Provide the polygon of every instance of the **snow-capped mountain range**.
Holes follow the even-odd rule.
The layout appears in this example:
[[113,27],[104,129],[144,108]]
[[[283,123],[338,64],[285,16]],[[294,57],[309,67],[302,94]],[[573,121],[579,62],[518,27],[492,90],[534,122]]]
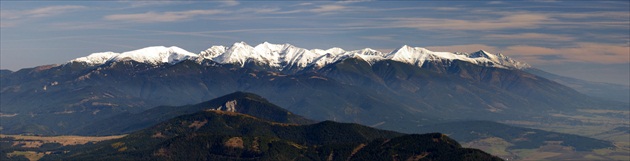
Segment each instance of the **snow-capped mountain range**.
[[370,64],[382,60],[392,60],[407,63],[421,67],[425,62],[432,61],[452,61],[459,60],[483,66],[513,69],[520,69],[531,68],[528,64],[516,61],[508,57],[501,54],[492,54],[482,50],[472,53],[435,52],[421,47],[412,47],[405,45],[388,53],[384,53],[373,49],[367,48],[359,50],[347,51],[340,48],[331,48],[326,50],[318,49],[307,49],[296,47],[290,44],[274,44],[266,42],[260,44],[253,47],[243,42],[238,42],[229,47],[223,46],[213,46],[197,54],[189,52],[176,46],[168,47],[160,46],[148,47],[141,49],[120,53],[108,52],[94,53],[88,56],[74,59],[69,62],[84,63],[92,66],[96,66],[112,62],[132,60],[138,62],[157,65],[158,64],[175,64],[185,60],[192,60],[198,62],[209,60],[222,64],[233,64],[243,66],[248,63],[254,62],[259,65],[266,65],[277,70],[282,71],[289,68],[294,68],[303,69],[309,67],[320,68],[329,64],[344,60],[348,58],[357,58],[365,60]]

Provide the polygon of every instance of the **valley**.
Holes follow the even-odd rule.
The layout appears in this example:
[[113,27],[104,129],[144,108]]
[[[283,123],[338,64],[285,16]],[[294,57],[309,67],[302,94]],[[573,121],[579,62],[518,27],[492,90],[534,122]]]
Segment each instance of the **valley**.
[[[510,121],[505,121],[504,123],[525,127],[563,133],[574,134],[608,141],[612,142],[615,146],[614,148],[609,148],[595,149],[591,151],[584,152],[568,151],[561,151],[562,147],[542,149],[542,148],[535,150],[539,152],[546,151],[559,151],[561,152],[549,157],[533,159],[536,160],[540,159],[561,160],[571,158],[586,158],[590,160],[630,160],[630,132],[628,129],[630,126],[630,112],[626,110],[592,110],[580,109],[581,114],[569,116],[559,114],[553,115],[562,119],[568,119],[568,121],[540,122],[532,121],[528,122]],[[490,148],[485,148],[481,145],[472,144],[467,147],[476,147],[485,150]],[[528,156],[527,153],[519,153],[523,156]],[[527,152],[523,150],[515,150],[513,151]],[[489,146],[492,147],[503,147],[501,146]]]

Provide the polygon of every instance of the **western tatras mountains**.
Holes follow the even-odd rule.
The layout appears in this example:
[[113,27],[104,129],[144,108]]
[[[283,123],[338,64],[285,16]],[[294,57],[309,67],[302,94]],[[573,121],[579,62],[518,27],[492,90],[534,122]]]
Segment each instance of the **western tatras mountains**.
[[434,52],[423,48],[404,46],[389,53],[384,53],[370,49],[348,51],[338,48],[309,50],[286,44],[263,43],[254,47],[241,42],[228,47],[214,46],[197,55],[176,47],[151,47],[123,53],[106,52],[93,54],[58,65],[48,65],[24,69],[15,72],[3,71],[1,76],[2,133],[66,134],[91,133],[80,129],[86,126],[119,116],[138,113],[156,106],[176,106],[197,103],[237,91],[245,91],[258,94],[293,113],[315,120],[331,120],[359,123],[385,129],[406,132],[413,132],[423,125],[449,120],[476,119],[499,121],[512,120],[520,121],[527,120],[561,119],[550,115],[573,113],[578,109],[589,108],[621,108],[628,105],[587,96],[573,89],[537,75],[525,72],[530,66],[500,54],[493,54],[483,51],[467,53]]

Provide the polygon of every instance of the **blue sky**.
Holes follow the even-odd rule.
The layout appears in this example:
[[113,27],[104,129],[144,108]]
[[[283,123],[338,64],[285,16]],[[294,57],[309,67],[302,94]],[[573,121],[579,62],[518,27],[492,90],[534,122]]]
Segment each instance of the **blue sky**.
[[235,42],[244,41],[252,45],[267,41],[273,43],[288,43],[305,48],[323,48],[339,47],[349,50],[360,49],[368,47],[387,52],[404,45],[423,47],[436,51],[471,52],[483,49],[495,53],[501,53],[553,73],[589,80],[630,85],[630,1],[472,1],[315,1],[220,1],[206,2],[184,1],[95,1],[91,2],[69,1],[0,1],[0,68],[13,70],[47,64],[57,64],[92,53],[108,51],[122,52],[150,46],[178,46],[195,53],[214,45],[229,46]]

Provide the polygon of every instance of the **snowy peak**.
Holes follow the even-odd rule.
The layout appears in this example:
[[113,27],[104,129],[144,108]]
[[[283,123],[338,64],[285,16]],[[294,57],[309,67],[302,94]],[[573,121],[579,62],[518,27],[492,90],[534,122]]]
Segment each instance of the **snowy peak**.
[[394,50],[387,55],[386,58],[389,58],[395,60],[401,60],[417,58],[422,56],[427,53],[428,50],[421,48],[416,48],[405,45],[395,50]]
[[475,58],[486,58],[494,61],[498,60],[498,57],[495,55],[483,50],[479,50],[479,51],[469,54],[470,56],[468,57]]
[[292,45],[288,44],[272,44],[268,42],[263,42],[263,43],[256,46],[253,48],[259,52],[273,53],[274,52],[278,53],[284,49],[285,48]]
[[379,56],[383,56],[384,57],[383,53],[379,51],[369,48],[365,48],[365,49],[354,51],[352,52],[355,52],[360,55]]
[[412,47],[405,45],[387,54],[386,58],[389,59],[416,65],[421,67],[426,61],[438,61],[447,60],[451,61],[455,60],[459,60],[473,63],[478,64],[478,60],[476,60],[466,57],[467,56],[448,52],[437,52],[431,51],[425,48],[416,47]]
[[296,47],[290,44],[276,44],[264,42],[253,47],[244,42],[236,42],[229,47],[221,46],[213,46],[201,52],[197,55],[175,46],[171,47],[158,46],[150,47],[122,53],[107,52],[99,53],[95,53],[88,56],[71,60],[71,62],[84,62],[91,65],[98,65],[113,61],[125,61],[129,60],[156,65],[165,63],[174,64],[186,60],[195,60],[198,62],[205,60],[210,60],[222,64],[233,64],[243,67],[248,63],[266,66],[270,69],[274,69],[278,71],[290,70],[294,71],[312,67],[315,69],[350,58],[359,58],[366,61],[371,64],[378,61],[385,60],[391,60],[403,62],[421,67],[425,62],[432,61],[438,62],[463,61],[483,66],[516,69],[522,69],[531,67],[528,64],[516,61],[506,56],[499,54],[496,55],[482,50],[472,53],[435,52],[424,48],[405,45],[388,53],[384,53],[373,49],[368,48],[357,50],[349,51],[336,47],[325,50],[321,49],[307,49]]
[[110,52],[103,52],[99,53],[94,53],[87,56],[74,59],[69,62],[82,62],[87,64],[88,65],[98,65],[103,64],[112,58],[117,56],[121,54],[118,53]]
[[453,60],[463,61],[483,66],[493,67],[506,68],[522,69],[532,67],[525,63],[516,61],[506,56],[499,54],[495,55],[483,50],[468,54],[469,53],[462,53],[440,52],[431,51],[425,48],[416,47],[412,47],[405,45],[389,53],[385,58],[410,64],[421,66],[424,62],[429,61],[455,61]]
[[133,60],[137,62],[152,64],[157,64],[166,63],[173,64],[178,63],[184,60],[197,58],[197,54],[192,53],[178,47],[174,46],[170,47],[158,46],[153,47],[149,47],[132,51],[122,53],[111,60],[114,61],[120,61]]
[[344,53],[345,51],[346,50],[336,47],[332,47],[334,48],[331,48],[325,51],[328,53],[330,53],[334,55],[338,55]]
[[206,49],[208,50],[200,51],[202,52],[198,55],[201,57],[207,59],[211,59],[219,56],[224,53],[227,49],[227,47],[223,46],[211,46],[213,47]]
[[244,65],[247,60],[251,58],[260,58],[261,56],[256,54],[253,47],[244,42],[236,42],[238,43],[234,43],[231,47],[227,48],[225,52],[220,54],[216,57],[211,59],[220,63],[228,64],[237,64]]
[[504,65],[502,66],[519,69],[531,68],[532,67],[528,64],[523,62],[519,62],[515,60],[501,54],[500,53],[495,55],[483,50],[479,50],[479,51],[469,54],[471,58],[485,58],[497,64]]
[[98,53],[94,53],[88,56],[74,59],[69,62],[81,62],[85,63],[89,65],[99,65],[104,64],[108,62],[123,61],[127,61],[132,60],[138,62],[157,65],[158,64],[168,63],[171,64],[175,64],[188,59],[195,59],[198,57],[197,54],[192,53],[178,47],[174,46],[170,47],[158,46],[153,46],[131,51],[121,53],[107,52]]

